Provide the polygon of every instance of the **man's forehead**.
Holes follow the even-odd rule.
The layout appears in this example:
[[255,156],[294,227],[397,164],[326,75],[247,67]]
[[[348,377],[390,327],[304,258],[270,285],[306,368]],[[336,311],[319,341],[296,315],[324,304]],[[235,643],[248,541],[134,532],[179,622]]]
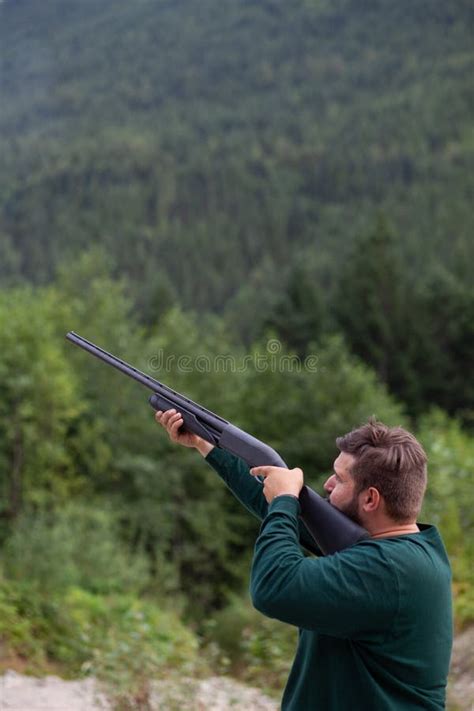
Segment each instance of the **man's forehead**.
[[354,461],[354,456],[348,453],[344,452],[340,452],[334,463],[334,467],[335,471],[339,474],[349,474],[352,465]]

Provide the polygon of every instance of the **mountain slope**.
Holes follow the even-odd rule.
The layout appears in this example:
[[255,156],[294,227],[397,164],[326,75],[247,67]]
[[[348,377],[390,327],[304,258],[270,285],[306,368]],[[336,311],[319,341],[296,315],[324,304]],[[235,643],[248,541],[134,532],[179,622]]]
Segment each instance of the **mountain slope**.
[[168,279],[184,306],[220,310],[265,260],[276,275],[299,252],[325,260],[333,274],[358,233],[365,230],[381,208],[400,234],[400,251],[414,277],[439,258],[455,271],[472,258],[472,161],[474,138],[471,125],[472,13],[468,2],[361,0],[223,1],[219,0],[111,0],[65,3],[60,0],[6,0],[0,7],[1,79],[0,254],[3,278],[18,272],[33,280],[48,280],[57,262],[95,243],[102,243],[113,255],[118,270],[128,273],[147,301],[154,302],[156,285]]

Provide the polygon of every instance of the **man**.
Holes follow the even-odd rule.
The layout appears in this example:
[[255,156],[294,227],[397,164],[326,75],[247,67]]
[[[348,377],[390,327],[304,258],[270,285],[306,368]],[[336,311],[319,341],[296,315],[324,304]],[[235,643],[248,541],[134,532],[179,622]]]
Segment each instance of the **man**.
[[[174,410],[155,414],[173,441],[196,448],[216,470],[240,501],[263,521],[254,552],[250,588],[253,605],[265,615],[299,627],[298,648],[282,701],[283,711],[419,711],[443,709],[452,642],[450,566],[443,544],[435,526],[417,524],[427,481],[426,453],[413,435],[400,427],[390,428],[374,419],[335,441],[341,453],[334,462],[334,472],[324,484],[331,503],[367,529],[372,537],[333,555],[317,558],[305,557],[300,547],[305,543],[305,528],[299,521],[299,494],[304,483],[301,469],[289,470],[271,466],[249,469],[243,461],[211,445],[194,435],[178,432],[184,420]],[[254,477],[265,476],[263,487]]]

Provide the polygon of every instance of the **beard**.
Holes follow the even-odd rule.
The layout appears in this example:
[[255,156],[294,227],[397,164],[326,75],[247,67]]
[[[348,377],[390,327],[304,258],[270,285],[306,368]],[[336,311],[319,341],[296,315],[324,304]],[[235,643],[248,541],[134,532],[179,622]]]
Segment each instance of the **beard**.
[[354,494],[354,495],[350,502],[341,506],[335,507],[337,508],[355,523],[363,527],[364,525],[361,520],[359,513],[358,494]]

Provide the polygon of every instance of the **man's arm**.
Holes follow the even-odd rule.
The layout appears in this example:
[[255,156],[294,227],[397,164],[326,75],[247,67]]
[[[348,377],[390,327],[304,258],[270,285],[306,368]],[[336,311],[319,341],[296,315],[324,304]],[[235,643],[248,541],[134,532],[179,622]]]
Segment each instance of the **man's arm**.
[[251,575],[251,595],[254,606],[265,615],[299,627],[342,638],[362,638],[371,631],[388,632],[396,618],[399,594],[397,577],[392,563],[385,556],[381,548],[372,542],[363,542],[338,553],[317,559],[304,557],[299,546],[299,531],[298,524],[299,502],[295,497],[282,495],[271,502],[256,543]]

